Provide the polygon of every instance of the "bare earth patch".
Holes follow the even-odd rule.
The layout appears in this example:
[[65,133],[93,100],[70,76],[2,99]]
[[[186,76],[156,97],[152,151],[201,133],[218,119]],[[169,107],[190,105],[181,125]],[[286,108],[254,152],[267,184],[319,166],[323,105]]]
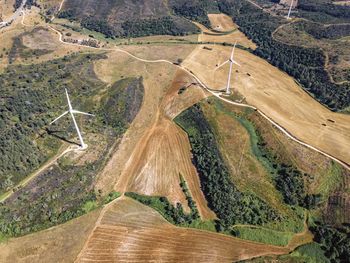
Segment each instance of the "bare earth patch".
[[57,38],[49,29],[45,28],[36,28],[38,29],[29,34],[24,35],[22,38],[22,43],[27,47],[33,49],[40,49],[53,50],[57,48],[57,43],[55,43],[57,39]]

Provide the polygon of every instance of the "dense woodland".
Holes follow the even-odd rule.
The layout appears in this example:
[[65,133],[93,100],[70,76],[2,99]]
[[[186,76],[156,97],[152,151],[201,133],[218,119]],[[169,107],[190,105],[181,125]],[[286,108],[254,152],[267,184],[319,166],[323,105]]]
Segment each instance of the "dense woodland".
[[313,48],[305,48],[297,46],[292,46],[283,44],[276,41],[272,38],[272,33],[277,27],[285,22],[284,18],[273,17],[244,0],[224,0],[219,2],[220,11],[231,15],[242,31],[258,45],[258,48],[253,52],[257,55],[267,60],[272,64],[278,67],[297,79],[307,91],[313,95],[316,99],[333,110],[340,110],[344,109],[350,105],[350,87],[348,83],[341,85],[337,85],[331,82],[324,68],[325,58],[321,50]]
[[182,16],[188,19],[199,22],[207,27],[210,27],[210,22],[207,15],[209,13],[216,13],[218,12],[218,8],[215,1],[205,0],[196,0],[192,1],[180,0],[171,0],[170,3],[170,7],[171,7],[174,14],[178,16]]
[[296,27],[300,30],[302,30],[313,36],[314,38],[319,39],[336,39],[350,35],[350,24],[335,24],[327,26],[317,23],[313,23],[304,21],[300,21],[302,22],[296,23]]
[[195,26],[182,23],[182,20],[175,17],[165,16],[165,17],[153,19],[149,19],[129,21],[124,22],[121,26],[123,30],[122,37],[137,37],[153,35],[175,35],[173,36],[198,33],[200,31]]
[[316,22],[327,23],[350,22],[350,6],[344,6],[332,4],[332,0],[298,0],[298,15],[305,18],[312,20]]
[[202,188],[210,207],[216,214],[220,220],[221,225],[225,229],[234,224],[255,224],[259,225],[274,220],[281,220],[280,216],[262,200],[253,194],[240,192],[232,182],[228,169],[219,151],[215,137],[199,105],[196,105],[188,109],[174,120],[188,133],[192,149],[193,160],[199,174]]
[[330,226],[328,225],[324,225],[320,222],[316,222],[315,226],[311,227],[310,229],[314,235],[314,240],[321,245],[321,247],[325,252],[325,256],[329,259],[331,263],[337,263],[348,262],[350,255],[350,225],[344,225],[337,227]]

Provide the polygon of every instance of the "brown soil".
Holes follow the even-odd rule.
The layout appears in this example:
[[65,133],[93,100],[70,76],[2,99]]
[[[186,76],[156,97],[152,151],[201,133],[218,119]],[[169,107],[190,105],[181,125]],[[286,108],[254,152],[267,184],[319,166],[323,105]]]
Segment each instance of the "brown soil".
[[121,198],[114,202],[102,216],[100,221],[85,245],[76,262],[104,261],[105,262],[149,262],[153,261],[158,262],[231,262],[266,255],[288,253],[288,249],[275,246],[261,244],[242,240],[220,234],[210,232],[191,229],[175,227],[166,222],[157,212],[135,201],[128,198]]

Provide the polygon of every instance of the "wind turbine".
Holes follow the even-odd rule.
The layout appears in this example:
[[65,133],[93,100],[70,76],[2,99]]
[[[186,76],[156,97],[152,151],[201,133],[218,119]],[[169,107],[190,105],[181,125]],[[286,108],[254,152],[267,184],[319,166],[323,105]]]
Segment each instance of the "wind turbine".
[[218,69],[227,63],[230,63],[230,66],[228,78],[226,89],[226,94],[229,95],[230,93],[230,85],[232,72],[233,64],[235,64],[239,66],[241,66],[240,64],[233,59],[234,55],[235,48],[237,43],[237,41],[236,41],[232,50],[231,57],[219,66],[218,66],[216,70]]
[[78,126],[74,116],[74,114],[81,114],[90,116],[94,116],[95,115],[79,111],[73,109],[70,101],[67,89],[65,89],[65,91],[67,99],[69,109],[57,118],[50,123],[50,125],[52,124],[64,116],[69,113],[70,114],[74,124],[76,130],[80,141],[80,148],[82,149],[86,149],[87,147],[87,146],[84,142]]
[[287,19],[290,19],[290,16],[292,8],[294,1],[295,0],[292,0],[291,3],[290,7],[288,12]]

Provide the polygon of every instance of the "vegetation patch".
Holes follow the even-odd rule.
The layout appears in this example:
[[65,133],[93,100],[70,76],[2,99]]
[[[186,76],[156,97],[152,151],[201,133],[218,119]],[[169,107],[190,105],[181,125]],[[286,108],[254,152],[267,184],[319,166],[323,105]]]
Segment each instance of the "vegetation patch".
[[175,206],[170,203],[166,197],[145,196],[130,192],[125,194],[125,195],[138,201],[143,204],[151,207],[157,211],[168,221],[173,224],[181,226],[188,226],[192,224],[194,220],[198,219],[198,212],[194,214],[192,210],[190,214],[185,213],[181,204],[177,203]]
[[314,242],[307,244],[303,245],[295,249],[294,251],[287,255],[275,256],[266,256],[248,260],[242,261],[240,262],[259,263],[271,262],[290,263],[299,263],[303,262],[312,263],[329,263],[331,262],[325,255],[319,244]]
[[103,123],[112,127],[120,134],[124,133],[128,126],[136,116],[142,104],[144,93],[144,88],[142,82],[143,80],[141,76],[140,78],[128,78],[122,79],[113,84],[102,97],[101,101],[101,105],[100,114],[102,115],[102,119]]
[[335,227],[323,224],[317,221],[310,229],[314,235],[314,241],[320,244],[321,249],[324,251],[326,257],[332,262],[346,262],[350,257],[350,229],[349,225],[343,225],[339,227]]
[[328,263],[331,261],[330,260],[326,258],[324,252],[321,248],[319,244],[315,243],[311,243],[309,244],[303,245],[297,248],[297,249],[287,256],[283,256],[281,257],[282,259],[287,258],[297,259],[297,260],[305,262],[316,263]]
[[[57,137],[65,138],[69,134],[52,132],[58,136],[53,136],[46,132],[49,122],[60,114],[62,110],[66,110],[66,103],[64,95],[64,87],[68,89],[73,97],[87,100],[88,95],[105,84],[96,79],[92,69],[92,61],[103,58],[100,54],[84,56],[73,56],[44,63],[27,66],[9,66],[0,76],[0,126],[1,130],[0,151],[1,156],[0,161],[0,193],[9,190],[25,177],[36,169],[57,152],[62,143],[61,139]],[[87,109],[74,98],[74,104],[82,110]]]
[[[215,137],[219,144],[221,153],[231,155],[233,149],[224,145],[230,142],[222,138],[231,135],[222,134],[222,127],[229,128],[222,124],[225,115],[233,119],[235,125],[241,125],[249,135],[249,139],[250,151],[246,153],[239,151],[240,159],[244,156],[247,167],[245,169],[240,160],[238,165],[240,174],[234,175],[237,168],[237,165],[231,169],[231,176],[235,177],[240,190],[245,189],[259,196],[272,205],[283,215],[283,221],[273,221],[264,224],[264,226],[279,231],[298,232],[302,231],[303,227],[302,222],[304,218],[304,213],[302,208],[298,207],[298,203],[293,204],[286,202],[287,196],[300,190],[304,193],[304,181],[297,181],[298,184],[288,185],[289,188],[278,188],[276,182],[281,181],[283,185],[287,184],[285,176],[281,176],[276,168],[284,164],[276,152],[265,143],[262,143],[262,138],[260,131],[256,125],[256,112],[250,109],[238,110],[233,110],[216,98],[210,98],[206,104],[202,102],[201,107],[205,110],[205,115],[209,122]],[[255,161],[251,163],[246,161],[250,160],[250,156],[258,161],[261,165],[264,171],[265,169],[266,179],[256,178],[256,182],[250,177],[259,177],[264,175],[257,173]],[[302,205],[306,194],[300,198]],[[268,191],[268,194],[262,193],[260,188],[265,188],[262,191]],[[292,168],[300,174],[302,173],[295,168]],[[278,191],[281,191],[281,199],[280,199]],[[288,173],[288,176],[293,176],[293,173]],[[280,201],[276,202],[277,197]],[[235,136],[241,136],[236,133]]]
[[[120,81],[109,87],[95,76],[92,62],[97,59],[103,59],[104,55],[89,54],[91,55],[76,55],[40,64],[28,66],[9,66],[1,76],[2,100],[0,118],[4,140],[0,141],[1,163],[2,192],[11,189],[16,192],[0,205],[0,233],[6,236],[17,236],[44,229],[59,224],[88,212],[118,197],[119,193],[112,193],[105,197],[101,196],[94,188],[96,176],[104,166],[109,157],[110,148],[116,147],[116,142],[122,135],[139,110],[143,99],[143,87],[141,78],[131,78]],[[67,108],[63,86],[69,90],[74,107],[83,111],[91,110],[96,114],[95,118],[87,120],[78,119],[78,123],[85,123],[83,130],[85,139],[90,146],[85,152],[76,152],[67,154],[47,169],[39,174],[22,189],[12,189],[20,180],[42,165],[45,160],[56,153],[61,145],[71,142],[70,137],[76,134],[70,119],[64,118],[54,126],[48,126],[49,122]],[[126,99],[135,95],[134,100],[126,103]],[[112,117],[119,121],[110,122]]]
[[186,17],[188,19],[199,22],[209,28],[211,24],[209,19],[207,15],[209,13],[217,13],[219,12],[216,4],[214,1],[206,0],[197,0],[193,1],[179,0],[171,0],[170,5],[175,15]]
[[245,224],[260,225],[268,222],[272,220],[281,220],[280,216],[262,200],[253,194],[240,192],[232,182],[230,176],[228,169],[223,160],[213,133],[199,105],[198,104],[193,106],[178,116],[175,120],[188,134],[191,144],[194,161],[201,180],[201,186],[211,208],[217,215],[224,230],[235,224]]
[[290,232],[282,232],[276,231],[269,229],[256,227],[242,226],[235,226],[234,228],[233,226],[231,233],[235,236],[240,238],[269,244],[273,245],[282,246],[287,246],[292,237],[293,237],[294,233]]

